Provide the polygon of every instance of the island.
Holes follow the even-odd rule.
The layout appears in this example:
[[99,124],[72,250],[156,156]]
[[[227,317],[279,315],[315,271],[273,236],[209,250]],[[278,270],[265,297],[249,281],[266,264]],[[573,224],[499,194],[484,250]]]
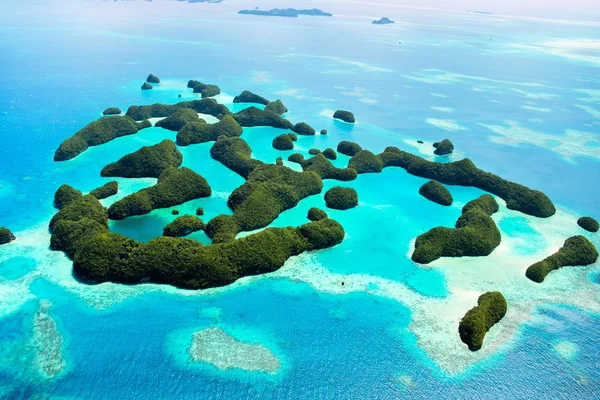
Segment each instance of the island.
[[310,148],[308,151],[309,154],[314,156],[315,155],[319,154],[322,152],[318,149],[314,148]]
[[323,179],[332,179],[342,181],[351,181],[357,178],[357,172],[352,168],[339,168],[334,166],[322,153],[305,160],[301,154],[296,153],[288,157],[288,161],[298,163],[301,165],[304,171],[315,172]]
[[451,194],[446,187],[437,181],[431,180],[420,187],[419,192],[422,196],[431,201],[444,206],[449,206],[453,204],[453,199]]
[[284,165],[282,157],[277,157],[276,160],[275,164],[279,166],[283,166]]
[[268,126],[283,129],[292,129],[293,127],[292,123],[274,112],[266,110],[262,110],[253,106],[245,109],[233,115],[234,119],[243,127]]
[[197,208],[196,213],[197,216],[203,216],[204,214],[204,209],[202,207],[198,207],[200,208]]
[[287,134],[291,139],[291,140],[295,142],[296,140],[297,142],[298,138],[297,134],[293,133],[289,133]]
[[157,84],[160,83],[160,78],[153,74],[149,74],[146,80],[146,82],[151,83]]
[[381,172],[383,168],[383,164],[382,160],[373,153],[367,150],[359,150],[354,156],[353,155],[349,161],[348,167],[356,170],[358,174],[367,173],[377,173]]
[[279,115],[282,115],[288,112],[287,108],[281,100],[276,100],[276,101],[268,103],[265,108],[266,111],[270,111],[275,113]]
[[452,142],[448,139],[445,139],[440,142],[436,142],[432,144],[435,149],[433,154],[440,155],[445,155],[450,154],[454,151],[454,146]]
[[591,217],[582,217],[577,220],[577,224],[582,228],[589,232],[593,233],[598,232],[599,228],[599,224],[597,220]]
[[91,191],[89,194],[95,197],[99,200],[107,198],[112,196],[118,193],[118,181],[110,181],[104,185]]
[[218,104],[216,100],[211,98],[207,98],[205,99],[181,102],[176,104],[157,104],[138,106],[130,106],[125,115],[136,121],[145,120],[151,118],[162,118],[167,117],[179,109],[184,108],[189,108],[195,110],[197,113],[208,114],[218,119],[222,119],[225,115],[232,114],[225,105]]
[[284,151],[287,150],[292,150],[294,146],[292,138],[287,134],[281,134],[273,139],[272,144],[273,148]]
[[4,227],[0,227],[0,245],[8,244],[16,239],[15,235],[7,228]]
[[103,115],[118,115],[122,113],[121,109],[120,109],[116,107],[109,107],[103,111]]
[[347,123],[355,123],[355,118],[352,112],[342,110],[338,110],[333,114],[333,118],[341,120]]
[[101,171],[101,176],[106,177],[114,177],[135,178],[152,177],[157,178],[167,169],[172,167],[177,168],[183,163],[183,157],[173,141],[166,139],[155,145],[149,146],[145,146],[134,152],[124,156],[116,162],[106,165]]
[[527,278],[535,282],[539,283],[543,282],[546,276],[551,272],[565,266],[584,266],[592,264],[598,259],[598,253],[594,245],[588,239],[583,236],[574,236],[567,239],[559,250],[555,253],[541,261],[534,264],[527,268],[526,273]]
[[190,108],[180,108],[171,114],[167,117],[155,123],[155,126],[174,131],[178,131],[184,127],[187,123],[200,120],[199,119],[198,113],[194,110]]
[[411,257],[413,261],[422,264],[427,264],[441,257],[487,256],[501,243],[501,235],[494,221],[490,216],[499,210],[499,206],[491,195],[486,194],[469,202],[462,208],[462,214],[458,219],[454,228],[437,227],[417,237],[415,244],[415,249]]
[[172,207],[186,202],[191,200],[211,196],[211,187],[202,176],[187,168],[175,168],[171,167],[164,170],[158,178],[157,184],[151,187],[143,189],[127,196],[111,205],[108,210],[108,216],[114,220],[121,220],[131,216],[147,214],[155,209]]
[[265,105],[265,106],[269,104],[269,100],[250,91],[246,90],[244,90],[241,94],[234,97],[233,102],[234,103],[252,103]]
[[145,81],[141,87],[142,90],[149,90],[153,89],[153,86],[150,84],[146,82]]
[[322,153],[324,157],[330,160],[336,160],[337,158],[337,153],[334,149],[330,148],[326,148]]
[[262,16],[291,17],[295,18],[301,15],[314,16],[324,16],[329,17],[334,16],[330,13],[328,13],[318,9],[296,9],[290,8],[286,9],[282,9],[260,10],[257,8],[252,10],[241,10],[237,13],[240,14]]
[[354,142],[344,140],[339,143],[337,147],[337,152],[351,157],[355,155],[359,152],[362,151],[362,147],[358,144]]
[[328,218],[328,216],[326,212],[318,208],[312,207],[314,208],[310,208],[307,215],[307,219],[311,221],[320,221],[320,220]]
[[315,130],[309,125],[304,122],[300,122],[300,123],[295,124],[292,129],[293,131],[299,135],[310,136],[315,135]]
[[204,225],[203,221],[195,216],[189,215],[185,215],[177,218],[173,221],[164,227],[163,232],[163,236],[176,237],[181,237],[186,236],[194,232],[204,229]]
[[54,197],[54,201],[53,203],[56,208],[61,209],[73,200],[77,200],[83,196],[82,192],[66,184],[64,184],[59,187],[55,193]]
[[328,133],[329,132],[325,129],[322,129],[320,132],[321,135],[327,135]]
[[192,144],[203,143],[217,140],[219,136],[233,137],[237,137],[241,135],[243,130],[241,125],[230,115],[225,115],[219,122],[212,124],[208,124],[203,120],[189,122],[180,129],[176,136],[177,145],[182,146],[187,146]]
[[337,186],[330,189],[326,192],[324,197],[327,207],[338,210],[345,210],[353,208],[358,205],[358,195],[355,189]]
[[393,24],[396,22],[386,17],[383,17],[378,20],[374,20],[373,19],[372,24],[381,25],[389,24]]
[[467,312],[460,322],[459,327],[459,334],[462,342],[466,344],[471,351],[477,351],[482,347],[484,338],[487,332],[506,315],[507,309],[507,301],[501,293],[497,292],[487,292],[481,295],[478,299],[478,305]]
[[206,98],[213,97],[221,93],[221,91],[219,86],[211,84],[206,84],[202,82],[194,80],[190,80],[187,85],[188,87],[193,89],[193,93],[200,93],[202,98]]

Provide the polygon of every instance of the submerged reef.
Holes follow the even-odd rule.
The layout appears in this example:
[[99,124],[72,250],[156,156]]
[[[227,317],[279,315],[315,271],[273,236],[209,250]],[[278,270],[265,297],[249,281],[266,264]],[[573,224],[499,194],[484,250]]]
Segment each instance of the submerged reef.
[[116,138],[137,133],[139,129],[134,120],[126,116],[112,116],[110,117],[103,117],[96,121],[92,122],[69,138],[62,142],[54,155],[54,161],[63,161],[71,159],[82,153],[90,147],[100,145],[108,142]]
[[117,115],[122,113],[121,109],[120,109],[116,107],[109,107],[103,111],[103,115]]
[[526,276],[531,280],[539,283],[543,282],[546,276],[551,272],[565,266],[584,266],[592,264],[598,259],[598,253],[594,245],[588,239],[583,236],[574,236],[567,239],[558,251],[545,259],[530,266],[526,271]]
[[256,9],[248,10],[240,10],[237,14],[243,14],[261,16],[291,17],[298,17],[299,15],[318,16],[325,16],[330,17],[333,15],[330,13],[324,12],[318,9],[306,9],[302,10],[291,8],[286,9],[282,9],[260,10]]
[[203,221],[195,216],[189,215],[186,215],[179,217],[164,227],[163,232],[163,236],[175,237],[179,237],[186,236],[194,232],[204,229],[204,225]]
[[110,181],[104,185],[91,191],[89,194],[95,197],[99,200],[107,198],[112,196],[118,193],[118,181]]
[[351,157],[355,155],[359,152],[362,151],[362,147],[358,144],[354,142],[344,140],[339,143],[337,147],[337,152]]
[[593,233],[598,232],[599,228],[599,224],[597,220],[591,217],[582,217],[577,220],[577,224],[582,228],[588,231]]
[[244,90],[241,94],[234,97],[233,102],[234,103],[253,103],[265,105],[269,104],[269,100],[250,91],[246,90]]
[[328,190],[325,194],[326,207],[339,210],[345,210],[353,208],[358,205],[358,196],[357,191],[351,188],[346,188],[337,186]]
[[63,354],[64,350],[63,339],[54,320],[49,314],[49,310],[52,305],[48,300],[41,300],[39,308],[34,316],[33,325],[32,347],[34,348],[35,356],[35,364],[41,376],[46,379],[50,379],[54,378],[63,372],[66,368],[67,364]]
[[315,130],[309,125],[304,122],[300,122],[293,126],[292,131],[299,135],[310,136],[315,135]]
[[273,148],[284,151],[285,150],[292,150],[294,146],[292,138],[287,134],[281,134],[273,139],[272,144]]
[[157,184],[151,187],[143,189],[137,192],[127,196],[111,205],[107,212],[111,220],[120,220],[131,216],[147,214],[155,209],[175,206],[194,199],[211,196],[211,189],[209,185],[203,177],[195,172],[187,168],[183,168],[177,169],[172,167],[165,170],[158,178]]
[[239,123],[230,115],[225,115],[219,122],[212,124],[208,124],[203,120],[193,121],[188,123],[180,129],[177,135],[177,144],[181,146],[186,146],[192,144],[204,143],[211,141],[216,141],[220,136],[231,137],[236,137],[241,135],[243,130]]
[[420,187],[419,194],[431,201],[444,206],[449,206],[453,203],[453,199],[450,193],[447,188],[437,181],[431,180]]
[[176,168],[180,166],[183,161],[183,157],[175,145],[173,141],[166,139],[155,145],[149,146],[145,146],[134,152],[124,156],[116,162],[106,165],[101,172],[101,176],[106,177],[117,177],[132,178],[153,177],[158,178],[165,169],[173,167]]
[[348,167],[356,170],[358,174],[367,173],[378,173],[382,171],[383,167],[383,162],[380,157],[367,150],[361,150],[354,155],[349,161]]
[[478,305],[467,312],[460,322],[459,327],[459,332],[461,340],[466,344],[471,351],[477,351],[482,347],[484,338],[489,329],[501,320],[505,315],[507,311],[507,302],[503,295],[499,292],[488,292],[481,295],[478,299]]
[[222,119],[225,115],[232,114],[225,105],[219,104],[213,99],[209,98],[205,99],[181,102],[176,104],[156,104],[140,106],[130,106],[126,113],[127,116],[134,120],[139,121],[151,118],[163,118],[169,116],[178,110],[184,108],[194,109],[197,113],[208,114],[218,119]]
[[146,82],[151,83],[156,83],[156,84],[160,83],[160,78],[153,74],[149,74],[146,80]]
[[181,108],[174,112],[164,119],[161,120],[156,123],[155,126],[174,131],[178,131],[184,127],[187,123],[200,120],[199,119],[198,113],[194,110],[190,108]]
[[15,235],[7,228],[4,227],[0,227],[0,245],[6,244],[16,239]]
[[469,202],[463,207],[462,214],[458,219],[454,228],[437,227],[417,237],[415,244],[415,249],[412,255],[412,260],[418,263],[426,264],[436,260],[441,257],[487,256],[501,243],[501,235],[494,221],[490,216],[499,210],[499,206],[491,195],[486,194]]
[[372,24],[381,25],[390,24],[394,24],[395,22],[387,17],[383,17],[378,20],[374,20],[373,19]]
[[439,155],[445,155],[450,154],[454,151],[454,146],[452,142],[448,139],[445,139],[440,142],[435,142],[433,145],[434,149],[435,147],[434,154]]
[[307,218],[311,221],[318,221],[323,219],[328,218],[328,216],[326,212],[318,208],[312,207],[314,208],[309,209],[307,216]]
[[234,119],[243,127],[268,126],[284,129],[292,129],[293,125],[287,120],[283,118],[279,115],[271,111],[263,110],[253,106],[245,109],[233,115]]
[[333,114],[333,118],[341,120],[347,123],[353,123],[355,122],[355,118],[352,112],[342,110],[338,110]]
[[273,102],[270,102],[266,105],[265,110],[273,112],[279,115],[282,115],[288,112],[287,108],[281,100],[277,100]]
[[56,208],[61,209],[69,203],[82,197],[83,195],[81,191],[75,189],[67,184],[64,184],[59,187],[55,193],[54,197],[54,201],[53,203]]

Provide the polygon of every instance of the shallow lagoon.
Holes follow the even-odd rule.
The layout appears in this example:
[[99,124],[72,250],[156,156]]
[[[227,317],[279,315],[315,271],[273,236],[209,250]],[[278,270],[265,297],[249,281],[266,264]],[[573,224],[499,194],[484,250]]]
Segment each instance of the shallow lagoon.
[[[551,30],[554,37],[598,38],[599,28],[420,10],[390,9],[388,15],[401,23],[388,27],[372,27],[358,4],[332,19],[266,20],[252,17],[243,21],[253,28],[241,32],[235,5],[79,2],[56,8],[36,3],[10,6],[0,21],[1,49],[13,62],[0,64],[3,147],[0,188],[1,223],[11,227],[20,239],[0,249],[0,345],[0,394],[13,399],[34,396],[100,398],[294,397],[487,397],[595,397],[598,385],[598,267],[567,268],[549,277],[545,287],[534,286],[523,277],[526,266],[556,250],[568,235],[581,233],[574,221],[580,214],[598,215],[596,195],[588,184],[599,179],[597,144],[599,122],[595,114],[578,105],[599,109],[597,65],[592,61],[517,47],[550,40],[536,32]],[[348,238],[338,247],[290,260],[283,269],[269,276],[246,278],[229,287],[198,293],[158,286],[84,285],[72,279],[70,262],[61,254],[48,251],[47,221],[54,212],[50,198],[62,182],[86,192],[108,181],[98,176],[101,167],[138,148],[175,135],[155,127],[90,150],[70,162],[52,163],[51,156],[58,144],[109,106],[179,101],[194,97],[184,87],[190,77],[221,85],[220,102],[230,103],[232,96],[247,88],[271,99],[281,98],[290,110],[287,118],[329,130],[328,136],[300,137],[294,146],[306,155],[309,148],[334,147],[341,139],[353,140],[376,152],[391,144],[434,159],[427,146],[416,147],[417,138],[429,143],[450,136],[458,149],[453,158],[470,157],[479,167],[546,192],[562,209],[546,222],[503,209],[495,218],[503,234],[503,243],[488,259],[440,260],[424,268],[409,261],[413,238],[437,225],[453,226],[463,204],[483,193],[473,188],[448,187],[457,202],[447,209],[422,199],[416,191],[425,181],[396,168],[340,184],[358,190],[360,206],[346,212],[326,211],[345,226]],[[277,374],[218,369],[209,364],[191,361],[188,352],[193,332],[214,327],[241,341],[267,348],[282,362]],[[462,315],[488,287],[500,287],[513,307],[504,324],[488,334],[489,351],[472,357],[453,334],[457,315]],[[182,214],[205,208],[205,221],[227,210],[227,195],[244,180],[207,156],[211,144],[183,147],[184,164],[205,176],[215,195],[176,207]],[[60,352],[65,369],[51,379],[38,372],[33,321],[44,299],[53,304],[47,310],[63,340]],[[164,225],[173,219],[170,208],[111,224],[111,229],[145,241],[160,235]],[[270,128],[251,128],[243,133],[258,159],[268,162],[290,154],[271,149],[271,139],[283,131]],[[320,194],[281,214],[272,226],[302,225],[310,206],[325,207]],[[119,179],[122,196],[153,184],[153,179]],[[336,108],[352,109],[359,121],[353,126],[330,119]],[[152,71],[164,80],[151,92],[139,92],[142,79]],[[585,143],[573,141],[566,131],[587,132]],[[449,121],[465,129],[454,132],[439,128],[453,126],[428,121]],[[557,138],[543,142],[529,138],[542,133]],[[354,48],[340,45],[340,38],[353,41]],[[332,2],[326,9],[336,13],[341,6]],[[343,166],[348,158],[341,155],[334,165]],[[192,237],[208,244],[203,232]],[[254,46],[238,46],[242,38]],[[553,300],[571,305],[546,305]],[[120,197],[103,200],[106,206]],[[326,180],[325,188],[339,184]],[[598,236],[588,235],[598,246]]]

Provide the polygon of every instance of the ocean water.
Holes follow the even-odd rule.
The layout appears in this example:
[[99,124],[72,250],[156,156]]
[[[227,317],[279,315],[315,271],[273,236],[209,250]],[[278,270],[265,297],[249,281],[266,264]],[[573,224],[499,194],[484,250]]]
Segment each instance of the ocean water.
[[[575,222],[580,215],[600,216],[594,183],[600,181],[600,26],[595,23],[570,23],[448,11],[330,1],[293,3],[296,8],[318,7],[335,15],[331,18],[276,19],[236,15],[238,9],[255,6],[242,0],[211,4],[171,2],[34,1],[4,5],[0,18],[0,226],[8,226],[19,239],[0,248],[0,398],[146,399],[229,398],[598,398],[600,383],[600,336],[599,265],[563,268],[538,285],[524,278],[525,268],[557,250],[567,237],[582,233],[600,248],[599,236],[582,231]],[[294,149],[307,156],[309,148],[335,148],[339,140],[353,140],[375,153],[392,145],[439,162],[469,158],[481,168],[547,193],[557,206],[557,215],[544,220],[508,210],[500,199],[500,211],[493,216],[502,233],[502,243],[488,258],[440,259],[424,267],[409,260],[416,236],[436,226],[453,226],[464,204],[484,193],[478,189],[449,186],[455,203],[444,208],[421,197],[417,189],[426,181],[395,167],[348,182],[325,181],[325,190],[338,185],[357,189],[360,205],[349,211],[326,210],[347,231],[345,241],[334,248],[295,257],[273,274],[242,279],[227,287],[198,292],[157,285],[86,285],[73,279],[71,262],[61,253],[50,252],[47,224],[54,212],[52,196],[63,182],[87,192],[110,180],[98,175],[103,166],[141,147],[176,137],[173,132],[154,127],[88,150],[73,160],[56,164],[51,157],[59,143],[112,106],[175,102],[196,97],[184,86],[191,78],[218,84],[224,92],[216,98],[235,112],[248,105],[232,104],[232,97],[246,89],[286,103],[289,120],[328,130],[328,136],[300,137]],[[227,197],[244,180],[209,157],[211,143],[183,147],[184,165],[203,175],[213,188],[213,196],[109,224],[111,230],[145,242],[161,235],[175,208],[186,215],[203,206],[206,220],[228,212]],[[510,304],[506,317],[487,334],[483,350],[472,354],[458,338],[457,323],[482,292],[500,289]],[[194,333],[217,327],[226,338],[213,344],[223,359],[236,360],[242,347],[251,371],[240,368],[221,369],[190,355]],[[243,138],[251,145],[254,157],[269,163],[293,153],[273,150],[271,140],[285,131],[261,127],[244,129]],[[297,226],[305,223],[309,207],[325,207],[322,194],[303,199],[296,208],[282,213],[270,226]],[[106,206],[128,194],[155,184],[155,179],[119,179],[120,194],[102,201]],[[431,143],[449,137],[457,149],[450,159],[433,156]],[[350,109],[357,117],[355,125],[332,120],[335,109]],[[144,93],[138,89],[149,72],[160,76],[161,84]],[[385,15],[397,21],[393,26],[372,26],[371,20]],[[206,244],[211,241],[200,231],[189,236]],[[340,154],[334,165],[344,168],[349,158]],[[274,373],[267,367],[274,356],[280,364]],[[283,6],[271,0],[260,3],[261,8]]]

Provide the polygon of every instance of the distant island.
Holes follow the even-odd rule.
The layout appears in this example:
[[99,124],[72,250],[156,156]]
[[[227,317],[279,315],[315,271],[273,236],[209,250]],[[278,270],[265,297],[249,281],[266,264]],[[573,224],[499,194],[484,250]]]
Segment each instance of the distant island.
[[372,21],[372,24],[381,25],[389,24],[393,24],[396,22],[386,17],[383,17],[378,20],[376,20]]
[[258,8],[251,10],[240,10],[238,14],[265,16],[290,17],[298,17],[299,15],[318,16],[322,16],[329,17],[333,16],[333,14],[325,12],[319,9],[311,9],[299,10],[291,8],[286,9],[282,9],[260,10]]

